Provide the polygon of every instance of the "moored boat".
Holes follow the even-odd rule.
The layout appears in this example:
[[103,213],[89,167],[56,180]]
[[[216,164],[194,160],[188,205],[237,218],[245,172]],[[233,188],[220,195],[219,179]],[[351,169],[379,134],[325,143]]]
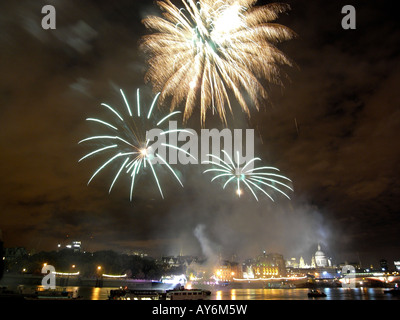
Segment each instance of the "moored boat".
[[126,288],[119,288],[121,289],[110,290],[109,299],[110,300],[163,300],[162,293],[161,291],[157,290],[134,290]]
[[202,300],[206,298],[207,296],[211,295],[211,291],[210,290],[198,289],[185,289],[184,287],[178,288],[180,289],[167,290],[165,296],[166,300]]
[[25,296],[26,301],[27,300],[79,300],[84,298],[76,295],[75,292],[71,291],[67,291],[65,288],[47,289],[40,288],[38,289],[37,289],[34,295],[29,296]]
[[126,288],[122,288],[114,290],[110,290],[109,300],[202,300],[211,294],[211,291],[202,289],[186,289],[183,287],[173,289],[164,291],[156,290],[134,290]]
[[313,289],[308,292],[308,297],[326,297],[327,295],[323,292],[317,289]]

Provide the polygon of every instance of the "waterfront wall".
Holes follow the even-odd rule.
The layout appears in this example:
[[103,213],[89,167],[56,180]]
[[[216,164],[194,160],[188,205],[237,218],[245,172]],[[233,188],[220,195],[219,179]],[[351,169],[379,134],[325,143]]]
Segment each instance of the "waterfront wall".
[[[56,286],[60,286],[101,287],[125,287],[141,289],[151,289],[160,284],[157,282],[149,280],[121,279],[95,278],[85,278],[74,276],[67,277],[65,276],[56,276]],[[11,287],[15,287],[19,285],[32,286],[40,286],[42,283],[43,276],[39,275],[23,274],[9,274],[5,273],[3,277],[0,281],[0,286]]]

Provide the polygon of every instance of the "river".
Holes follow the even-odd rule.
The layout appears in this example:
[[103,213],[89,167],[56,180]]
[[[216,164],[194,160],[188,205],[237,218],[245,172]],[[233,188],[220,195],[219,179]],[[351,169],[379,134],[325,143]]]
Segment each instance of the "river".
[[[303,288],[289,289],[241,289],[226,288],[219,290],[214,290],[208,298],[207,296],[207,300],[292,300],[310,300],[314,299],[325,300],[400,300],[400,296],[394,296],[384,293],[385,288],[358,288],[354,289],[340,288],[325,288],[321,289],[327,296],[323,298],[307,298],[308,289]],[[77,293],[75,294],[82,297],[86,300],[107,300],[108,298],[109,291],[116,288],[111,288],[77,287],[71,286],[66,289]]]

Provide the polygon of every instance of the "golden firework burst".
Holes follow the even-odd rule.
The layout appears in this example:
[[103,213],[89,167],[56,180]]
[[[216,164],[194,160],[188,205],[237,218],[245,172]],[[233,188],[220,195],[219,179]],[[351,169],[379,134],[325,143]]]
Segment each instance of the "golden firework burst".
[[243,110],[250,116],[250,110],[246,102],[244,91],[259,111],[261,99],[268,99],[268,93],[259,80],[264,79],[271,83],[282,85],[282,72],[280,66],[285,65],[293,66],[291,62],[275,45],[280,42],[291,39],[296,35],[290,28],[273,22],[282,13],[290,9],[288,4],[269,4],[262,6],[255,6],[256,0],[182,0],[183,7],[179,8],[169,0],[156,2],[162,10],[163,17],[149,16],[143,20],[144,25],[154,32],[143,37],[141,47],[148,55],[149,69],[145,77],[146,82],[152,82],[155,91],[161,92],[160,102],[164,101],[167,97],[171,97],[171,111],[185,101],[184,116],[185,122],[192,114],[197,103],[200,107],[201,123],[205,122],[207,110],[211,109],[226,123],[226,109],[233,110],[228,95],[233,94]]

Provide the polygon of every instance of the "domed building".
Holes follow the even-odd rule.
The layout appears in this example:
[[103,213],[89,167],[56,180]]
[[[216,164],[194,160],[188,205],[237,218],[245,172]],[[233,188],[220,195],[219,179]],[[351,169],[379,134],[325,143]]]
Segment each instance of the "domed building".
[[321,249],[320,245],[318,243],[318,248],[313,257],[314,263],[315,263],[315,267],[330,267],[331,265],[331,260],[328,258],[327,258],[325,254]]

